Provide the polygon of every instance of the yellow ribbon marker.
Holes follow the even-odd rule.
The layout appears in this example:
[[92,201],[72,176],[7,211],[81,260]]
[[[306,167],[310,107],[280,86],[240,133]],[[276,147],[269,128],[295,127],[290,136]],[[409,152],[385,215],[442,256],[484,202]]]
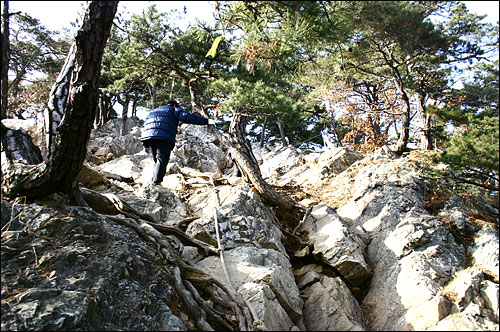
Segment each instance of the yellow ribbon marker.
[[207,53],[205,57],[211,56],[214,58],[215,58],[216,52],[219,44],[222,38],[224,38],[224,35],[220,35],[222,36],[218,36],[214,41],[211,48]]

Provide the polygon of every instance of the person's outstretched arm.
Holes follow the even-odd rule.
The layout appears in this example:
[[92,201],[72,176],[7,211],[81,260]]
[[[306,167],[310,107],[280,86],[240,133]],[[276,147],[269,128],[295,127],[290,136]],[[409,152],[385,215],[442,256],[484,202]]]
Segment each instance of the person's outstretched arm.
[[208,119],[197,114],[191,113],[185,111],[180,108],[176,108],[175,111],[178,118],[178,119],[184,123],[186,123],[198,125],[207,125],[210,123]]

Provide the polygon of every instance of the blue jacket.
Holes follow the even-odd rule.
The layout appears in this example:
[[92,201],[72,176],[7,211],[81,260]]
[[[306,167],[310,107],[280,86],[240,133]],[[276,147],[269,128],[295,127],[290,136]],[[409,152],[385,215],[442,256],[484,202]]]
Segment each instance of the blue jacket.
[[189,113],[180,108],[175,108],[169,105],[161,106],[151,111],[147,116],[144,123],[142,131],[141,141],[152,139],[165,139],[175,143],[179,121],[186,123],[198,125],[208,125],[208,119],[193,113]]

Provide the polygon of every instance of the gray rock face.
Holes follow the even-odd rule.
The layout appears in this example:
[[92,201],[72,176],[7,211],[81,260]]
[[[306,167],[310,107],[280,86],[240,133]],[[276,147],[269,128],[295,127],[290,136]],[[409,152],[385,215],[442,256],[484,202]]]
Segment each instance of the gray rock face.
[[302,310],[303,302],[299,294],[288,258],[281,252],[271,249],[258,248],[244,246],[223,252],[229,280],[225,277],[219,258],[212,256],[198,262],[197,266],[208,271],[217,279],[234,288],[241,296],[246,298],[257,313],[258,317],[269,330],[289,330],[299,322],[302,316]]
[[217,242],[215,227],[213,216],[216,211],[223,245],[229,247],[246,245],[273,249],[285,253],[285,249],[281,242],[281,233],[271,212],[267,209],[254,192],[245,184],[240,187],[220,186],[213,190],[209,190],[191,196],[187,202],[192,213],[203,217],[192,222],[185,231],[193,237],[201,239],[216,246]]
[[348,287],[341,278],[329,276],[321,265],[310,264],[294,271],[300,290],[301,297],[304,299],[304,324],[308,331],[366,331],[365,319],[359,304]]
[[[273,212],[264,205],[250,185],[230,180],[226,154],[202,126],[182,126],[165,178],[161,186],[151,186],[152,160],[134,144],[140,134],[140,127],[132,126],[126,141],[107,140],[119,132],[119,122],[114,122],[101,133],[95,133],[90,144],[96,147],[80,177],[81,185],[104,195],[113,194],[127,204],[124,211],[137,211],[143,217],[120,215],[110,202],[90,203],[91,191],[86,191],[87,202],[95,208],[68,206],[52,197],[29,204],[2,201],[1,294],[2,330],[208,330],[231,326],[235,329],[300,330],[392,331],[399,330],[498,330],[499,318],[498,270],[499,264],[497,210],[478,199],[472,202],[455,194],[433,211],[426,210],[426,187],[418,166],[407,156],[396,158],[386,149],[366,156],[343,149],[332,149],[321,153],[302,156],[292,148],[256,152],[264,176],[271,184],[292,186],[307,193],[309,198],[301,202],[311,210],[294,231],[303,244],[293,256],[282,243],[284,235]],[[161,234],[143,221],[146,216],[161,226],[185,233],[192,243],[173,233]],[[232,291],[235,303],[221,289]],[[188,291],[180,293],[178,285],[184,285]],[[224,307],[222,301],[234,306]],[[218,314],[219,320],[209,320]]]
[[209,134],[206,126],[188,125],[182,125],[177,138],[176,146],[173,152],[172,162],[176,164],[180,167],[189,167],[207,173],[222,173],[227,165],[227,158],[224,152],[216,143],[215,137]]
[[[340,197],[343,187],[337,184],[350,183],[347,200],[334,212],[320,205],[314,206],[308,221],[300,229],[306,231],[313,246],[313,253],[321,252],[322,261],[330,265],[354,286],[348,276],[362,270],[371,275],[370,285],[360,304],[363,309],[363,319],[350,321],[362,321],[359,325],[341,328],[347,330],[364,328],[364,321],[368,330],[422,330],[444,326],[459,330],[468,328],[487,329],[498,327],[498,321],[495,317],[497,305],[493,303],[491,311],[486,305],[476,305],[476,309],[484,318],[472,319],[465,308],[454,309],[453,300],[445,291],[445,287],[456,288],[453,284],[449,285],[454,276],[465,268],[467,263],[467,252],[474,259],[474,252],[484,271],[490,271],[498,282],[498,233],[485,225],[480,233],[469,216],[480,212],[467,210],[464,203],[453,196],[437,216],[430,215],[424,208],[424,188],[415,165],[403,158],[396,159],[382,152],[355,163],[349,170],[336,176],[332,182],[333,192],[323,194],[329,197]],[[457,234],[472,232],[478,232],[474,240],[467,248],[456,240]],[[318,317],[314,316],[320,309],[312,311],[304,309],[304,322],[318,322]],[[344,257],[348,260],[357,262],[344,270],[335,262],[343,260],[335,257]],[[304,278],[311,285],[321,282],[322,275],[311,274]],[[483,303],[480,296],[471,296],[466,302]],[[486,286],[484,277],[477,280],[495,294],[494,287]],[[347,316],[346,312],[338,310],[336,318]],[[478,287],[474,294],[487,294]],[[315,211],[325,210],[314,219]],[[442,221],[451,219],[454,226]]]
[[129,129],[125,135],[121,135],[122,120],[117,118],[111,120],[99,130],[93,130],[91,133],[91,140],[88,146],[89,154],[89,158],[93,155],[97,158],[91,158],[97,165],[114,159],[124,155],[132,155],[139,152],[144,149],[139,139],[141,134],[140,131],[140,127],[143,121],[136,118],[132,117],[127,119],[127,126]]
[[15,119],[2,119],[2,124],[11,129],[12,130],[16,130],[23,129],[31,138],[33,143],[41,150],[43,149],[43,141],[44,143],[43,134],[43,124],[39,123],[32,119],[25,120]]
[[9,167],[9,159],[15,159],[27,165],[35,165],[43,161],[40,149],[33,142],[30,135],[23,128],[15,129],[4,127],[2,121],[2,147],[1,154],[2,170],[4,174]]
[[[23,211],[19,221],[23,226],[18,233],[6,237],[2,244],[2,330],[116,330],[125,328],[136,330],[185,330],[185,325],[170,309],[177,299],[170,284],[172,277],[164,267],[155,252],[136,234],[126,227],[119,225],[88,209],[64,207],[52,208],[34,204]],[[12,207],[9,203],[2,201],[2,216],[10,214]]]
[[355,287],[365,287],[371,276],[368,266],[364,258],[364,245],[361,239],[356,235],[349,228],[332,209],[325,205],[319,204],[314,207],[311,212],[302,229],[309,234],[309,238],[314,248],[312,253],[319,256],[322,261],[337,269],[339,273]]

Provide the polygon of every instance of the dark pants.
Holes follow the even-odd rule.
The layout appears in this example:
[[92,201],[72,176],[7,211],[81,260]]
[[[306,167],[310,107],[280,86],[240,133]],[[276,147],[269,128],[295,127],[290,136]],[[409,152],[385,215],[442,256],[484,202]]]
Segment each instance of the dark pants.
[[165,175],[171,152],[174,149],[175,143],[168,140],[149,140],[149,145],[151,148],[153,159],[155,163],[154,171],[153,182],[157,184],[161,183]]

